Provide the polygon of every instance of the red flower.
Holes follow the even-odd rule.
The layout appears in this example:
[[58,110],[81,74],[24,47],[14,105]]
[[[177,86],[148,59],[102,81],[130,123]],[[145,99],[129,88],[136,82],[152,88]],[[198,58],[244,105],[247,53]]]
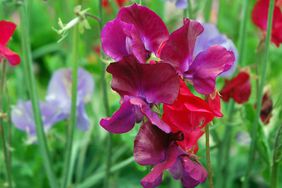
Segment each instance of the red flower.
[[220,111],[220,99],[217,94],[213,99],[208,99],[208,102],[192,94],[189,89],[184,82],[180,79],[180,84],[181,84],[179,93],[178,97],[175,102],[171,105],[164,105],[164,110],[163,119],[171,128],[173,133],[182,132],[184,135],[184,140],[177,143],[185,150],[191,152],[196,153],[198,149],[197,144],[198,139],[202,136],[204,132],[204,128],[208,123],[212,121],[214,117],[221,117],[222,115]]
[[272,116],[273,103],[271,98],[269,92],[265,92],[262,100],[262,106],[260,114],[261,121],[265,124],[268,124],[269,123]]
[[250,77],[248,72],[242,71],[236,77],[231,80],[226,80],[223,88],[221,91],[222,99],[226,102],[228,102],[232,97],[238,104],[242,104],[248,101],[249,98],[251,93],[251,88]]
[[[260,28],[263,32],[266,32],[267,28],[267,21],[269,4],[270,0],[258,0],[254,7],[254,8],[252,12],[252,19],[255,25]],[[282,44],[282,13],[280,8],[278,7],[281,6],[282,2],[281,0],[275,0],[276,4],[275,5],[273,18],[272,33],[272,41],[278,48],[280,44],[281,42]]]
[[[116,4],[120,7],[121,7],[129,0],[115,0]],[[103,0],[102,2],[102,6],[106,8],[110,6],[109,0]]]
[[0,62],[1,62],[3,58],[8,60],[7,61],[13,66],[18,65],[20,62],[20,57],[16,53],[12,51],[8,48],[6,46],[9,40],[13,34],[16,28],[16,26],[14,23],[3,20],[1,20],[0,23]]

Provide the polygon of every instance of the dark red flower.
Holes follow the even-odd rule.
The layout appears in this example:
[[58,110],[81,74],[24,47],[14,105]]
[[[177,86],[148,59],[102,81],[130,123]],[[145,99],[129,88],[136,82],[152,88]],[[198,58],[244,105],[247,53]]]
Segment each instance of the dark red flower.
[[[252,12],[252,20],[254,24],[258,27],[265,33],[267,29],[267,21],[269,5],[270,0],[258,0],[255,5]],[[275,0],[275,5],[273,18],[272,31],[272,41],[278,48],[281,42],[282,44],[282,12],[279,6],[281,6],[281,0]]]
[[231,97],[236,102],[239,104],[243,104],[243,103],[247,102],[251,94],[251,86],[250,77],[249,73],[245,71],[241,71],[238,75],[231,80],[226,80],[223,88],[220,93],[222,95],[222,99],[226,102],[228,102],[230,99]]
[[260,114],[261,121],[265,124],[268,124],[269,123],[272,116],[273,104],[273,102],[270,96],[270,93],[269,92],[265,92],[263,96],[262,102],[262,106]]
[[3,58],[8,60],[7,61],[13,66],[17,65],[20,63],[20,59],[19,55],[12,51],[10,49],[6,47],[9,40],[12,36],[16,28],[16,26],[14,23],[3,20],[1,21],[0,22],[0,62],[1,62]]
[[162,63],[154,64],[144,64],[140,63],[132,56],[125,58],[121,62],[111,63],[106,70],[112,75],[112,89],[122,97],[120,109],[114,113],[112,117],[105,118],[100,121],[101,126],[112,133],[123,133],[127,132],[133,128],[135,122],[140,122],[143,118],[144,114],[148,118],[151,123],[157,126],[166,133],[171,132],[170,127],[159,118],[158,114],[151,109],[152,105],[161,103],[168,104],[172,104],[178,95],[179,85],[178,77],[174,69],[171,65]]

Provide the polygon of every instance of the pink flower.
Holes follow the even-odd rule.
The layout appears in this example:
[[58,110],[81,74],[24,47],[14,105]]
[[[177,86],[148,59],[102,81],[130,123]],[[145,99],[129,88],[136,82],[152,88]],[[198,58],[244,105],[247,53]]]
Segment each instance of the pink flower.
[[11,64],[9,65],[15,66],[19,64],[21,60],[20,59],[19,55],[7,48],[7,44],[14,32],[16,28],[16,26],[14,23],[3,20],[1,20],[0,23],[0,62],[4,59],[5,59]]

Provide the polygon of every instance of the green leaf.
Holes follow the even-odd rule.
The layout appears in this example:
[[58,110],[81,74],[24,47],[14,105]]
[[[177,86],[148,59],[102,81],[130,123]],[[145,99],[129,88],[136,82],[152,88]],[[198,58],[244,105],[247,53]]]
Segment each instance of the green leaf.
[[279,126],[278,130],[275,140],[274,151],[274,155],[273,159],[275,163],[277,163],[281,162],[282,158],[282,124],[280,124],[280,128]]

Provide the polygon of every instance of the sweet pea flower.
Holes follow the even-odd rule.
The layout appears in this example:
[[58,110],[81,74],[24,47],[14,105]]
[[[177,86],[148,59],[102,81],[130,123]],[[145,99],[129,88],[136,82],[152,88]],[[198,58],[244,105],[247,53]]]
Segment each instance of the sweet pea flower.
[[[26,132],[29,136],[32,139],[36,137],[36,128],[33,114],[32,105],[31,101],[19,101],[16,106],[12,108],[11,115],[11,119],[14,125],[19,129]],[[48,131],[55,123],[64,119],[64,117],[58,109],[56,108],[54,104],[46,102],[40,102],[39,106],[40,106],[42,116],[42,120],[44,127],[44,131]]]
[[194,52],[195,46],[197,39],[204,30],[204,28],[199,22],[190,20],[188,19],[184,19],[184,25],[180,28],[172,33],[169,38],[162,46],[159,51],[162,62],[171,64],[176,70],[180,76],[190,81],[194,86],[196,91],[201,94],[208,95],[215,91],[215,83],[216,77],[223,73],[227,71],[231,68],[235,61],[235,56],[233,52],[229,50],[222,46],[216,45],[211,46],[204,50],[200,52],[194,57]]
[[[70,114],[71,102],[71,70],[66,68],[55,71],[53,75],[49,84],[47,96],[45,101],[40,102],[39,107],[41,112],[43,124],[45,132],[46,132],[54,125],[58,122],[69,118]],[[93,94],[94,86],[94,82],[91,76],[88,72],[81,68],[80,68],[78,72],[78,78],[77,111],[77,127],[82,130],[87,130],[89,124],[89,120],[88,116],[85,111],[84,107],[85,103],[89,102]],[[35,124],[33,114],[31,101],[19,101],[15,107],[13,107],[11,115],[13,124],[19,129],[27,132],[30,138],[34,138],[36,134]]]
[[131,6],[121,8],[116,18],[105,25],[102,31],[101,35],[101,39],[102,47],[106,55],[107,55],[116,61],[122,60],[124,56],[134,55],[140,63],[145,63],[149,58],[152,53],[157,54],[159,48],[163,41],[167,39],[169,35],[168,31],[165,25],[159,16],[155,13],[146,7],[135,4]]
[[175,6],[180,9],[186,9],[188,5],[187,0],[167,0],[170,2],[175,3]]
[[220,76],[224,77],[228,77],[232,75],[234,72],[236,68],[238,61],[238,52],[233,42],[226,36],[220,33],[215,25],[210,23],[202,23],[203,28],[204,26],[204,31],[200,34],[196,41],[194,52],[193,56],[196,57],[199,53],[204,51],[208,49],[210,47],[214,45],[218,45],[221,46],[234,53],[235,57],[235,61],[232,66],[229,70],[220,74]]
[[100,125],[105,129],[113,133],[124,133],[131,130],[136,122],[140,122],[145,115],[148,118],[150,122],[157,126],[166,133],[170,132],[169,126],[160,119],[157,113],[151,110],[151,106],[162,103],[169,104],[173,103],[177,96],[179,87],[178,77],[174,69],[171,65],[162,63],[152,64],[145,64],[139,63],[135,57],[129,56],[118,62],[112,63],[108,66],[107,70],[112,76],[112,81],[111,88],[121,96],[121,108],[115,112],[112,117],[105,118],[100,121]]
[[[198,161],[195,155],[198,150],[198,140],[204,133],[203,128],[216,117],[220,117],[223,115],[217,112],[220,107],[212,108],[208,105],[213,101],[208,102],[192,94],[184,82],[180,79],[180,89],[178,97],[172,105],[164,105],[164,113],[162,118],[171,128],[172,132],[168,134],[160,130],[159,128],[148,122],[142,125],[136,137],[134,144],[134,155],[136,162],[142,165],[152,165],[154,166],[151,172],[142,179],[141,183],[144,188],[153,188],[159,186],[162,180],[162,175],[165,170],[169,170],[169,171],[175,179],[180,179],[184,187],[194,187],[205,181],[207,174],[206,170],[201,165]],[[217,96],[211,100],[216,101],[215,105],[219,105]],[[215,111],[212,109],[218,109]]]
[[249,73],[245,71],[240,71],[237,76],[230,80],[226,80],[223,88],[220,92],[224,101],[227,102],[232,98],[236,102],[239,104],[243,104],[243,103],[247,102],[251,94],[251,88],[250,77]]
[[271,99],[270,92],[268,91],[266,91],[263,96],[262,101],[262,106],[260,114],[260,118],[262,122],[266,125],[269,124],[270,120],[272,116],[273,104],[272,97]]
[[[71,103],[71,90],[72,82],[71,73],[71,69],[64,68],[56,71],[53,75],[49,83],[47,92],[46,101],[50,103],[56,104],[56,108],[58,108],[61,113],[66,117],[70,117]],[[92,77],[90,73],[79,67],[78,73],[77,104],[77,124],[78,128],[84,131],[88,129],[89,123],[89,118],[85,111],[84,104],[90,101],[93,94],[94,88],[94,82]]]
[[12,36],[16,28],[16,26],[14,23],[3,20],[1,20],[0,23],[0,61],[1,63],[3,59],[6,59],[9,63],[10,65],[15,66],[19,64],[21,60],[19,56],[19,55],[7,48],[7,44],[10,39]]
[[[265,34],[267,29],[267,24],[268,12],[270,0],[258,0],[255,5],[252,12],[252,20],[255,25]],[[278,48],[282,42],[282,12],[280,7],[281,5],[281,0],[275,0],[275,4],[274,11],[272,26],[271,40]]]

